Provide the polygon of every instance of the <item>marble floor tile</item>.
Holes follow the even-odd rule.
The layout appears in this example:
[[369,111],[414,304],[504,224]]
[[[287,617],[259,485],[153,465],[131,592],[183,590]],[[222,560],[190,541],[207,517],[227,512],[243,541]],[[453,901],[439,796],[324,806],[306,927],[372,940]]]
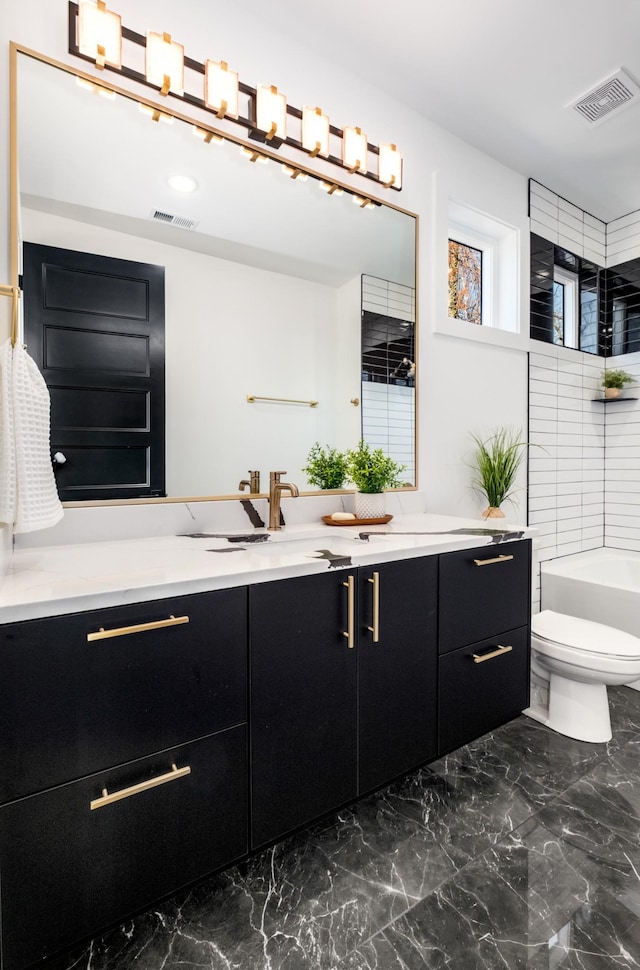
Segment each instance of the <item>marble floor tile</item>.
[[523,716],[324,821],[162,903],[89,944],[45,963],[39,970],[416,970],[607,970],[640,967],[640,693],[619,687],[610,692],[614,739],[609,745],[591,745],[567,739]]

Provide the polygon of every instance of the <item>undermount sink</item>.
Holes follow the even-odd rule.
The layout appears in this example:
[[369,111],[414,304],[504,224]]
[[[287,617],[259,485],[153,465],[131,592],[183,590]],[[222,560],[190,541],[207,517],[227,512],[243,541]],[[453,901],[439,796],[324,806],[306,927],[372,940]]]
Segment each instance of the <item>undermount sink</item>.
[[339,558],[352,556],[362,551],[366,551],[366,545],[359,539],[328,535],[318,538],[280,539],[252,545],[246,548],[253,555],[272,558],[294,555],[315,558]]

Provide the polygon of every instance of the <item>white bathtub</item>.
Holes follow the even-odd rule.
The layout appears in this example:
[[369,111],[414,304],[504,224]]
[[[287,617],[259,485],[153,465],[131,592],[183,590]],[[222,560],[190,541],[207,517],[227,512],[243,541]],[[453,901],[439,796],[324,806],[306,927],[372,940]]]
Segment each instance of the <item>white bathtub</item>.
[[[619,629],[640,637],[640,553],[606,548],[590,551],[560,558],[541,564],[541,608],[581,617]],[[640,691],[640,680],[631,685]]]

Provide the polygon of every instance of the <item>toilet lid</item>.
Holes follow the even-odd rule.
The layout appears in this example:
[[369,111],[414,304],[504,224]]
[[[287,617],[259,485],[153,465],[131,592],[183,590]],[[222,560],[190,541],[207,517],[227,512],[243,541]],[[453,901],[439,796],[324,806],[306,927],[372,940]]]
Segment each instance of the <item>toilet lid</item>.
[[640,658],[640,639],[628,633],[606,625],[545,609],[532,617],[532,633],[546,640],[595,653],[628,658]]

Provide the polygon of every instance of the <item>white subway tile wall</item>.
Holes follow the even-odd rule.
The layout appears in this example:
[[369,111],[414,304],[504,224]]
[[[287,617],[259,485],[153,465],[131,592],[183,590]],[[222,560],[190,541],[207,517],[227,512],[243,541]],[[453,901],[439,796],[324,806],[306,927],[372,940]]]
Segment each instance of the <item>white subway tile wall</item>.
[[[529,185],[530,228],[532,232],[568,250],[574,254],[604,267],[607,263],[607,224],[573,205],[531,178]],[[640,245],[640,224],[637,238]]]
[[576,207],[531,178],[529,182],[530,227],[532,232],[602,267],[610,267],[640,257],[640,209],[607,223]]
[[605,266],[614,266],[640,256],[640,211],[635,211],[607,224],[606,249],[607,261]]
[[635,377],[635,384],[628,387],[617,402],[604,405],[606,424],[605,503],[604,545],[627,550],[640,551],[640,401],[630,399],[640,396],[640,364],[637,354],[626,358],[620,358],[608,363],[608,367],[620,367]]
[[[539,530],[536,546],[538,563],[561,556],[600,547],[605,543],[605,412],[600,385],[603,362],[601,358],[536,341],[536,348],[529,356],[529,495],[529,522]],[[539,567],[534,574],[533,611],[540,609]]]

